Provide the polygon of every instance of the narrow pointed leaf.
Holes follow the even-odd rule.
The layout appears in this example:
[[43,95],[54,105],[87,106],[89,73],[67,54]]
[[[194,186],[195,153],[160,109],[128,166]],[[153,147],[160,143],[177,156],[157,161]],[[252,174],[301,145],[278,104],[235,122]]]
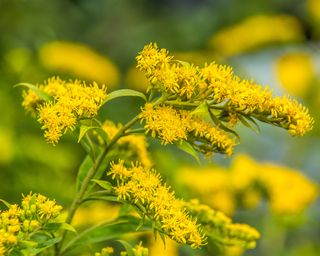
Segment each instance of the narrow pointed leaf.
[[17,84],[13,87],[17,87],[21,86],[26,87],[31,90],[37,94],[38,97],[47,102],[48,101],[50,101],[54,98],[41,90],[36,86],[32,84],[26,83],[20,83],[18,84]]
[[78,140],[78,144],[80,142],[87,132],[93,129],[97,129],[100,127],[92,126],[81,125],[80,128]]
[[146,95],[142,93],[134,90],[128,89],[121,89],[119,90],[114,91],[110,93],[109,93],[103,103],[103,105],[112,100],[116,98],[123,97],[139,97],[143,99],[145,101],[147,101]]
[[10,208],[11,204],[6,201],[2,199],[0,199],[0,203],[1,202],[8,208]]
[[198,155],[196,151],[191,145],[191,144],[186,141],[183,140],[183,141],[176,143],[176,146],[183,151],[194,157],[197,162],[200,163],[200,160]]
[[256,127],[251,125],[242,115],[238,115],[238,117],[242,124],[244,125],[255,132],[255,133],[259,134],[259,129],[258,131]]
[[108,191],[110,191],[112,188],[112,186],[110,182],[102,180],[94,179],[91,180],[94,182],[104,189]]
[[217,127],[225,131],[233,134],[237,137],[238,141],[240,141],[240,137],[238,133],[224,125],[211,111],[210,109],[209,112],[211,119],[215,124]]
[[[139,219],[135,217],[131,216],[123,216],[115,220],[110,221],[93,226],[79,234],[74,238],[62,249],[62,253],[65,253],[75,247],[79,247],[110,240],[115,239],[120,237],[124,234],[135,232],[136,227],[139,223]],[[149,229],[144,229],[147,230]]]

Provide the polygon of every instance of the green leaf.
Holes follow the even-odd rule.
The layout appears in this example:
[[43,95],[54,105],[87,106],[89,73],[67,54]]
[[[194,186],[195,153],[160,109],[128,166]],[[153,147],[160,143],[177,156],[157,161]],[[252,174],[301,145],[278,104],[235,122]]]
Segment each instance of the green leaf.
[[191,144],[186,141],[182,140],[184,141],[181,141],[177,143],[176,144],[177,147],[183,151],[194,157],[199,164],[200,162],[200,160],[198,155],[196,151],[192,146]]
[[109,93],[103,103],[103,105],[112,100],[116,98],[123,97],[139,97],[143,99],[145,101],[147,101],[146,95],[142,93],[134,90],[128,89],[121,89],[119,90],[114,91],[110,93]]
[[127,242],[123,240],[118,240],[116,241],[122,244],[122,245],[125,249],[127,253],[127,256],[134,256],[133,248],[132,248],[131,244],[130,244]]
[[212,120],[218,128],[219,128],[227,132],[231,133],[235,135],[240,142],[240,137],[238,133],[224,125],[211,111],[210,109],[209,112],[209,113]]
[[110,191],[112,188],[112,186],[110,182],[102,180],[94,179],[92,179],[92,181],[99,185],[101,187],[108,191]]
[[85,178],[88,172],[93,166],[93,161],[89,155],[87,155],[83,161],[79,169],[76,180],[76,190],[79,192],[83,181]]
[[53,97],[42,91],[36,86],[32,84],[26,83],[21,83],[14,85],[14,87],[23,86],[28,88],[37,94],[38,97],[47,102],[53,100]]
[[244,116],[245,118],[252,122],[255,126],[258,132],[260,132],[260,127],[253,117],[249,116]]
[[29,256],[36,255],[50,247],[51,247],[55,244],[56,244],[61,241],[61,237],[56,237],[58,238],[53,238],[43,241],[40,244],[39,242],[37,248],[28,248],[21,251],[24,253],[24,254]]
[[251,125],[242,115],[238,115],[238,117],[242,124],[244,125],[255,132],[255,133],[259,134],[259,130],[254,126]]
[[20,242],[19,240],[19,246],[23,248],[34,248],[38,246],[38,242],[25,240],[21,240]]
[[208,110],[208,106],[206,102],[203,102],[193,110],[190,114],[194,116],[198,117],[204,120],[208,120],[210,118],[209,115]]
[[6,201],[2,199],[0,199],[0,203],[1,202],[8,208],[10,208],[11,204]]
[[119,203],[118,197],[117,196],[107,195],[103,196],[105,195],[93,195],[95,196],[90,196],[84,199],[85,201],[92,200],[102,200],[110,202],[115,202]]
[[80,142],[86,133],[90,130],[99,128],[100,127],[92,126],[81,125],[80,128],[78,140],[78,144]]
[[67,223],[63,222],[59,223],[48,223],[44,228],[45,231],[56,232],[54,231],[62,230],[66,230],[70,231],[74,233],[78,233],[77,232],[73,226]]
[[97,225],[85,230],[81,233],[80,233],[75,237],[62,249],[62,253],[66,253],[66,252],[71,250],[75,247],[79,247],[89,245],[96,243],[113,239],[120,237],[124,234],[135,232],[136,226],[138,225],[139,219],[135,217],[131,216],[123,216],[119,218],[112,221],[107,222]]
[[190,67],[191,66],[189,62],[182,61],[178,60],[175,61],[177,62],[183,66],[184,67]]

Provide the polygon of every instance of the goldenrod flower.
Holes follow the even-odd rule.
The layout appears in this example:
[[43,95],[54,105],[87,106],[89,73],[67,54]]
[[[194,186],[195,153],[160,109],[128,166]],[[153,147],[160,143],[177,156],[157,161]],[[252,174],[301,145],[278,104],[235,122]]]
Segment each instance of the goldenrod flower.
[[147,103],[143,109],[141,113],[141,117],[145,122],[145,128],[147,133],[150,132],[152,137],[158,136],[164,144],[171,144],[175,142],[180,140],[187,139],[188,121],[186,121],[187,117],[183,115],[177,110],[169,106],[153,107],[151,103]]
[[62,209],[61,205],[57,205],[55,201],[49,199],[39,194],[32,194],[30,193],[22,199],[21,207],[15,204],[9,206],[8,210],[0,211],[0,255],[7,255],[6,253],[10,251],[17,246],[19,246],[19,242],[24,241],[32,241],[32,237],[31,234],[35,234],[35,232],[40,231],[47,224],[55,221],[55,220],[59,215]]
[[143,208],[144,214],[154,221],[157,229],[179,243],[186,244],[190,244],[194,249],[204,244],[204,237],[200,232],[197,222],[189,217],[185,211],[181,201],[175,198],[174,194],[170,191],[169,187],[162,185],[160,176],[153,170],[146,169],[139,164],[133,165],[126,170],[131,174],[124,176],[120,170],[124,169],[124,163],[120,161],[118,164],[112,164],[111,169],[108,174],[118,181],[118,185],[114,188],[116,193],[118,194],[119,199],[131,202],[132,203]]
[[191,200],[190,202],[184,203],[192,215],[197,217],[199,222],[204,226],[206,234],[221,243],[227,245],[239,245],[245,248],[251,249],[255,248],[256,242],[260,237],[259,232],[254,228],[246,224],[235,223],[223,213],[219,211],[216,211],[205,205],[200,204],[198,200]]
[[[231,67],[214,63],[207,64],[202,68],[169,57],[167,50],[158,48],[156,44],[148,44],[137,57],[138,63],[137,67],[144,72],[150,83],[151,89],[158,91],[172,100],[164,101],[161,106],[154,107],[151,103],[147,103],[141,113],[141,119],[145,121],[145,130],[151,133],[152,137],[158,136],[164,144],[169,144],[183,140],[189,140],[190,133],[194,132],[206,141],[205,145],[197,146],[197,150],[207,155],[213,152],[218,152],[230,155],[235,143],[224,132],[229,130],[224,128],[234,126],[238,120],[244,123],[246,118],[252,122],[257,120],[287,129],[291,135],[301,136],[312,129],[313,121],[307,110],[296,101],[285,96],[281,97],[273,97],[271,90],[248,80],[244,80],[235,75]],[[210,115],[216,126],[202,120],[190,117],[190,112],[204,103],[209,111],[214,110]],[[292,19],[285,17],[278,18],[290,23]],[[223,127],[221,122],[226,122]]]
[[53,97],[53,100],[45,103],[41,101],[36,96],[34,101],[29,99],[34,97],[34,92],[30,89],[24,96],[24,100],[23,105],[27,110],[36,109],[38,117],[38,121],[42,124],[42,127],[45,131],[45,137],[47,141],[53,144],[57,143],[62,135],[68,130],[74,130],[78,120],[82,118],[91,118],[98,114],[97,112],[106,96],[106,89],[104,85],[100,88],[95,82],[88,86],[83,82],[77,80],[66,82],[58,78],[53,77],[49,79],[43,84],[37,87],[42,91]]
[[150,131],[152,137],[158,136],[164,144],[171,144],[183,140],[188,140],[188,136],[193,136],[195,141],[201,141],[201,143],[197,145],[197,150],[206,154],[209,155],[214,152],[218,152],[230,155],[232,154],[232,150],[235,142],[222,131],[215,127],[211,124],[191,115],[188,111],[177,110],[170,106],[160,106],[154,107],[148,102],[144,107],[141,113],[141,120],[145,121],[144,127],[148,134]]
[[114,87],[119,82],[119,72],[116,66],[111,60],[95,51],[89,47],[83,44],[73,42],[53,41],[45,44],[41,47],[39,53],[42,64],[47,68],[54,71],[60,71],[69,74],[73,74],[77,77],[101,83],[105,83],[110,87]]
[[160,67],[160,68],[165,67],[166,67],[172,58],[171,56],[168,56],[168,51],[165,49],[159,49],[156,43],[151,43],[148,45],[146,45],[136,58],[138,65],[137,63],[137,68],[145,72],[146,72],[147,76],[149,77],[153,75],[153,71]]

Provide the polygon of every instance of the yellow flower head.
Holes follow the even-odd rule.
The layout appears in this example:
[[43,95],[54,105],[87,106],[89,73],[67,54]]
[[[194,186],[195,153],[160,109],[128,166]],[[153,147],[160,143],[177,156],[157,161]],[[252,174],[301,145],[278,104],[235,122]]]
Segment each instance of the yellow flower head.
[[151,103],[147,103],[142,111],[141,116],[142,120],[144,120],[146,124],[145,125],[146,132],[149,133],[150,132],[152,137],[158,136],[164,144],[171,144],[175,142],[180,140],[187,139],[188,122],[183,120],[188,117],[182,116],[180,112],[169,106],[153,107]]
[[146,72],[147,76],[151,76],[153,71],[157,68],[161,68],[166,66],[170,61],[173,58],[170,56],[168,56],[168,51],[165,49],[159,49],[156,43],[151,43],[148,45],[146,45],[136,58],[137,62],[137,68],[141,70],[142,71]]
[[219,242],[228,246],[233,245],[238,245],[245,248],[250,249],[254,248],[256,244],[256,240],[260,238],[259,232],[254,228],[246,224],[232,223],[232,220],[223,213],[219,211],[215,211],[206,205],[200,204],[198,200],[191,200],[190,202],[184,203],[192,215],[197,217],[199,222],[204,226],[206,234]]
[[174,193],[170,191],[169,187],[162,184],[160,176],[153,170],[146,169],[141,166],[141,164],[132,165],[128,170],[129,175],[124,176],[119,174],[119,170],[121,165],[125,168],[122,161],[117,164],[113,164],[108,174],[118,181],[118,185],[114,188],[116,193],[118,194],[119,199],[128,201],[133,203],[136,205],[142,205],[147,216],[155,222],[157,228],[161,230],[168,236],[179,243],[186,244],[190,244],[194,249],[204,244],[204,236],[200,233],[197,222],[189,217],[185,211],[181,201],[175,198]]
[[49,79],[43,84],[37,87],[43,92],[52,97],[52,100],[45,102],[38,99],[34,101],[30,100],[30,98],[34,97],[34,92],[30,89],[24,96],[23,106],[28,110],[36,109],[38,120],[42,125],[42,127],[45,131],[45,137],[47,141],[53,144],[57,143],[62,135],[68,130],[74,130],[78,120],[82,118],[91,118],[98,114],[97,112],[106,96],[106,88],[104,85],[100,88],[95,82],[88,86],[83,82],[76,80],[67,82],[54,77]]
[[207,155],[209,155],[215,152],[219,152],[228,155],[232,154],[233,147],[235,144],[234,140],[228,137],[226,133],[201,119],[193,116],[187,111],[174,109],[172,106],[161,106],[153,107],[153,104],[147,103],[142,110],[141,114],[141,118],[145,123],[144,127],[147,133],[151,133],[151,137],[159,137],[163,144],[170,144],[184,140],[188,140],[188,136],[192,136],[194,141],[202,142],[196,146],[197,150]]

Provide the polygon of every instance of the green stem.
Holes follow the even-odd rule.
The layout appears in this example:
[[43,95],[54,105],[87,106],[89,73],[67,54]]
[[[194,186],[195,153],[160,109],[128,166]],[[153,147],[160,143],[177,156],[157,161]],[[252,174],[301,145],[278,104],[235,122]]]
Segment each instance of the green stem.
[[165,101],[165,104],[177,106],[184,107],[195,107],[199,106],[199,103],[182,102],[180,102],[182,101]]
[[[67,217],[65,222],[69,224],[70,224],[77,209],[81,203],[86,192],[88,186],[91,180],[102,163],[105,157],[112,147],[118,140],[123,134],[124,132],[136,123],[139,119],[139,115],[135,117],[119,130],[118,132],[112,139],[108,145],[100,155],[95,162],[88,172],[81,185],[80,190],[75,197],[72,203]],[[65,231],[62,236],[62,241],[61,239],[60,245],[59,252],[66,236],[66,231]]]

